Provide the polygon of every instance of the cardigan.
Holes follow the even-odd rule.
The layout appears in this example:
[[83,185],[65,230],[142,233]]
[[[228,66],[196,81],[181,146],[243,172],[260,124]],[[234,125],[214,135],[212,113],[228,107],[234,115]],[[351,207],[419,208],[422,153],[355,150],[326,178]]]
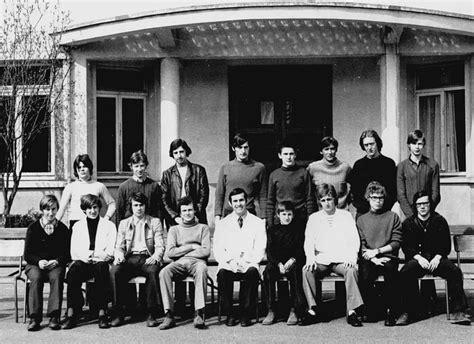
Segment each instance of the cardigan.
[[95,240],[95,250],[89,250],[90,241],[87,220],[83,219],[75,223],[72,229],[71,242],[71,247],[70,251],[72,260],[80,260],[86,263],[90,261],[91,255],[101,260],[105,261],[106,256],[113,256],[117,231],[115,225],[110,221],[100,217],[98,225]]

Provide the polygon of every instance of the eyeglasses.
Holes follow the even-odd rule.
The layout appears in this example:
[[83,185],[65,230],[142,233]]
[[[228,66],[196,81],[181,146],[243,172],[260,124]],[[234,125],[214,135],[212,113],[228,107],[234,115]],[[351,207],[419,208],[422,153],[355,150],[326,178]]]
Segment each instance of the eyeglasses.
[[383,196],[370,196],[369,198],[374,201],[383,201],[385,197]]
[[419,207],[423,206],[427,206],[431,203],[429,202],[419,202],[421,203],[416,203],[416,206]]

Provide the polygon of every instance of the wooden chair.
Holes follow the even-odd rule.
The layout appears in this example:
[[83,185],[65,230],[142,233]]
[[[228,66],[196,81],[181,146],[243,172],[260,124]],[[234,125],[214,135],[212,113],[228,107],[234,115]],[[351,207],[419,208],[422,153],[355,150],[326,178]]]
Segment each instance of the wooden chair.
[[[461,266],[462,259],[461,254],[470,253],[470,259],[474,254],[474,235],[468,234],[464,234],[462,235],[455,235],[453,238],[454,243],[454,247],[456,254],[458,268],[459,267],[462,271]],[[463,272],[463,278],[466,279],[474,280],[474,272]]]
[[18,322],[18,315],[19,311],[18,304],[18,281],[25,282],[25,278],[22,275],[23,255],[25,239],[0,239],[0,266],[5,267],[12,267],[16,269],[13,272],[7,275],[0,276],[0,284],[13,284],[14,288],[15,321]]

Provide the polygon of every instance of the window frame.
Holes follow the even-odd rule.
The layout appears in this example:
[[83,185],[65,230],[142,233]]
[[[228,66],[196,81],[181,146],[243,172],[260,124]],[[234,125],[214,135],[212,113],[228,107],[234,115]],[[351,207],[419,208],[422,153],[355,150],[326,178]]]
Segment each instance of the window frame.
[[[54,113],[52,108],[50,108],[51,112],[50,125],[50,138],[49,157],[50,171],[44,172],[30,172],[22,171],[22,180],[26,181],[41,180],[54,180],[56,175],[56,119],[55,121],[56,114]],[[15,111],[19,111],[22,103],[23,97],[34,96],[49,96],[50,92],[50,85],[19,85],[17,88],[17,94],[15,100]],[[0,97],[13,97],[13,86],[5,85],[0,87]],[[23,166],[23,155],[20,153],[19,160],[20,158],[19,166]],[[23,122],[21,117],[17,122],[20,126]],[[22,149],[22,141],[19,142],[21,146],[16,149]],[[16,130],[20,130],[18,127]]]
[[[123,162],[123,153],[122,140],[123,136],[122,123],[123,114],[122,109],[122,99],[126,98],[129,99],[143,99],[143,148],[144,150],[146,141],[147,109],[147,92],[112,91],[96,90],[95,98],[114,98],[116,103],[115,112],[115,127],[116,133],[115,152],[116,156],[115,163],[115,171],[99,171],[97,168],[97,177],[113,177],[132,176],[132,171],[124,171],[121,169]],[[96,106],[95,113],[95,121],[97,124],[97,119],[98,115]],[[96,157],[97,155],[97,147],[96,145]],[[96,126],[95,131],[99,130]]]
[[[446,98],[446,93],[452,91],[464,91],[465,97],[465,107],[467,98],[466,91],[466,79],[464,86],[450,86],[438,88],[428,89],[415,90],[415,106],[416,116],[415,120],[416,124],[416,128],[420,128],[420,98],[428,96],[440,96],[440,105],[441,127],[441,131],[444,132],[444,119],[446,115],[446,110],[445,106]],[[468,160],[467,151],[468,153],[467,140],[464,143],[464,147],[466,159],[466,171],[461,171],[457,172],[453,171],[440,171],[440,176],[451,177],[463,177],[467,175],[468,163],[467,158]],[[464,129],[466,139],[468,136],[468,126],[466,125]],[[441,145],[445,144],[446,138],[445,136],[441,136]],[[468,118],[468,114],[465,110],[465,123],[469,123]]]

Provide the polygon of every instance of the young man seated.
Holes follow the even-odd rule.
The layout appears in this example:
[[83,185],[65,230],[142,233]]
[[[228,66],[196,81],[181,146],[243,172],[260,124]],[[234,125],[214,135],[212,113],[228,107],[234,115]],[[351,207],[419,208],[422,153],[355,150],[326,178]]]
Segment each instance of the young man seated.
[[30,321],[28,327],[28,331],[37,331],[41,329],[41,322],[43,314],[43,287],[45,281],[49,281],[50,285],[47,314],[50,317],[49,326],[52,330],[56,330],[60,329],[59,319],[61,309],[63,290],[63,284],[66,264],[69,260],[69,244],[70,236],[69,229],[61,222],[56,219],[56,214],[58,211],[59,203],[57,199],[54,195],[45,195],[40,202],[40,210],[42,213],[42,217],[28,227],[25,242],[24,258],[27,264],[25,270],[27,276],[30,281],[29,292],[28,296],[29,300],[29,311]]
[[199,329],[205,328],[204,315],[205,303],[205,299],[207,292],[207,260],[210,254],[210,233],[207,225],[198,223],[194,206],[192,199],[186,196],[178,200],[178,208],[180,212],[180,224],[171,227],[168,233],[166,253],[173,262],[162,269],[159,275],[163,301],[163,305],[165,312],[165,318],[159,329],[164,330],[176,326],[173,315],[174,305],[172,283],[173,279],[180,279],[189,275],[193,276],[195,289],[194,298],[195,313],[194,326]]
[[387,195],[385,188],[386,187],[375,181],[367,185],[365,197],[369,203],[370,208],[369,212],[360,216],[357,220],[357,226],[361,240],[361,246],[362,256],[359,262],[359,285],[364,301],[365,315],[363,319],[369,322],[374,322],[377,320],[376,313],[376,293],[374,283],[378,276],[383,275],[385,283],[385,291],[384,296],[386,317],[385,318],[385,326],[395,326],[395,312],[399,302],[398,269],[398,253],[402,239],[401,227],[401,223],[398,215],[389,210],[384,210],[383,206]]
[[416,192],[413,198],[414,215],[404,221],[402,227],[403,239],[402,248],[407,262],[400,271],[400,284],[402,288],[402,302],[403,312],[396,322],[398,326],[407,325],[413,321],[416,315],[417,305],[418,283],[417,279],[428,273],[447,279],[451,305],[450,309],[453,313],[451,323],[456,324],[471,324],[470,320],[464,313],[467,307],[463,286],[463,278],[461,270],[447,258],[451,250],[451,238],[448,223],[441,215],[433,211],[433,203],[427,191]]
[[214,239],[214,252],[215,258],[218,263],[218,269],[217,279],[220,292],[220,303],[226,318],[225,325],[230,326],[237,326],[238,320],[232,306],[234,280],[242,280],[239,293],[241,326],[246,327],[251,325],[250,317],[257,304],[257,295],[260,276],[258,268],[259,264],[265,255],[266,240],[265,221],[250,213],[246,207],[248,199],[247,193],[242,188],[235,188],[230,192],[228,200],[233,212],[217,222]]
[[319,319],[317,306],[322,302],[315,297],[321,294],[317,289],[318,281],[333,272],[344,277],[346,293],[347,313],[347,322],[354,327],[360,327],[362,324],[355,311],[364,304],[357,284],[358,280],[357,260],[360,244],[360,240],[354,220],[348,211],[335,208],[338,203],[335,188],[329,184],[321,184],[317,189],[317,197],[322,209],[310,216],[306,227],[304,249],[306,256],[306,264],[303,268],[303,288],[309,309],[301,321],[301,325],[316,323]]
[[87,217],[75,223],[72,230],[71,243],[71,256],[72,262],[69,267],[67,275],[67,301],[68,307],[66,320],[62,327],[64,329],[71,329],[75,327],[84,303],[81,286],[84,281],[94,278],[94,296],[99,312],[99,328],[104,329],[110,327],[107,317],[107,305],[109,284],[110,280],[109,269],[109,262],[112,262],[117,231],[114,223],[99,216],[102,207],[102,203],[99,197],[91,194],[88,194],[81,197],[81,202],[80,206]]
[[276,212],[279,219],[279,223],[269,228],[267,235],[267,258],[268,262],[263,274],[264,278],[264,283],[265,297],[268,309],[268,313],[262,324],[267,325],[273,324],[276,319],[275,283],[283,276],[287,277],[290,287],[290,313],[287,321],[287,325],[296,325],[304,303],[301,274],[305,259],[303,247],[304,239],[304,222],[294,219],[294,206],[292,202],[288,201],[283,201],[277,204]]
[[114,256],[114,264],[111,270],[111,277],[114,293],[115,318],[111,321],[111,326],[115,327],[123,324],[124,320],[123,307],[125,303],[126,287],[130,279],[137,276],[142,276],[146,277],[146,296],[148,312],[147,327],[154,327],[159,325],[156,319],[159,307],[160,300],[159,281],[159,272],[163,262],[163,256],[165,249],[165,245],[163,237],[163,232],[160,219],[146,215],[146,205],[148,201],[145,195],[139,192],[133,194],[128,201],[133,215],[121,221],[118,230]]

